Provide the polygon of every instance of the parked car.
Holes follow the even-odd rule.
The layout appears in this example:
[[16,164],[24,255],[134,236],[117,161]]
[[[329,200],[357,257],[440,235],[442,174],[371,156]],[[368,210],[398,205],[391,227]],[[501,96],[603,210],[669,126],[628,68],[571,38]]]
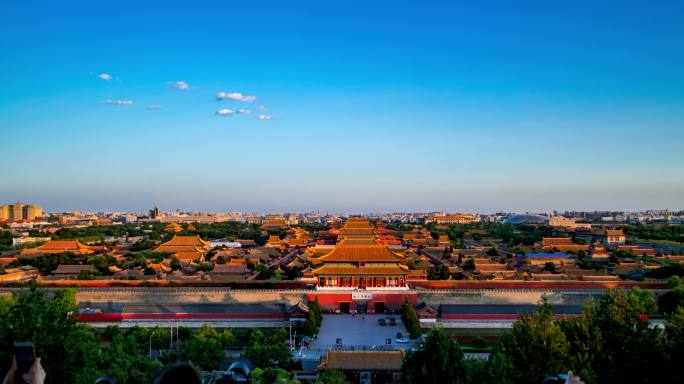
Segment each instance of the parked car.
[[397,338],[396,342],[401,344],[405,344],[409,342],[409,340],[407,338],[403,337],[401,338]]
[[390,318],[389,319],[389,323],[391,326],[395,326],[397,324],[396,322],[396,318],[392,317]]
[[378,320],[379,325],[383,326],[387,325],[387,323],[385,319],[383,318],[379,319]]
[[78,310],[79,315],[80,314],[101,314],[104,312],[100,309],[92,308],[82,308]]

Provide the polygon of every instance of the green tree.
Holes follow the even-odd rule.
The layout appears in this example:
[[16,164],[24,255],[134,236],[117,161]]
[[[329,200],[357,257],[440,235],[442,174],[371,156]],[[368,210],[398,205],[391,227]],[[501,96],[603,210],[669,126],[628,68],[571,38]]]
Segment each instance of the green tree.
[[192,331],[187,327],[182,326],[177,329],[178,336],[177,334],[178,339],[182,342],[184,342],[191,339],[192,335]]
[[673,277],[675,276],[682,277],[684,276],[684,267],[680,264],[668,264],[655,269],[651,269],[646,272],[646,276],[657,279],[663,279]]
[[661,342],[662,348],[664,352],[665,363],[665,367],[664,371],[670,373],[670,382],[684,382],[684,365],[681,364],[681,357],[684,356],[684,307],[677,307],[670,317],[665,330],[665,334],[664,338]]
[[63,264],[71,265],[78,264],[74,258],[74,254],[70,252],[63,252],[65,253],[53,254],[48,254],[40,256],[34,259],[32,258],[20,257],[21,265],[31,265],[37,268],[42,274],[51,274],[56,269],[58,265]]
[[315,313],[317,323],[319,327],[322,325],[322,319],[323,321],[322,313],[320,307],[319,301],[317,295],[310,309]]
[[622,290],[608,290],[600,299],[595,312],[587,314],[592,324],[600,330],[604,343],[603,349],[595,368],[598,376],[598,382],[633,383],[659,382],[652,378],[657,378],[660,373],[657,368],[663,358],[661,352],[657,347],[657,340],[659,336],[659,330],[649,328],[649,320],[642,315],[653,305],[653,298],[637,290],[628,293]]
[[93,273],[90,271],[86,270],[82,270],[78,272],[77,279],[80,280],[93,280],[94,278]]
[[271,367],[289,367],[291,364],[291,356],[290,351],[287,346],[287,332],[283,329],[278,329],[272,335],[266,336],[259,330],[253,330],[249,332],[249,345],[245,352],[245,356],[254,366],[262,368]]
[[487,348],[487,345],[484,339],[480,337],[475,337],[472,342],[473,347],[480,350],[483,350]]
[[650,314],[657,313],[658,308],[654,292],[649,290],[644,290],[637,286],[631,289],[629,295],[637,298],[640,304],[640,308],[641,314]]
[[163,365],[159,360],[147,358],[148,348],[148,340],[149,336],[145,336],[152,330],[145,330],[139,329],[130,331],[126,335],[120,334],[116,334],[113,341],[102,349],[102,357],[99,369],[101,375],[106,374],[111,377],[118,383],[133,383],[142,384],[147,383],[162,369]]
[[110,264],[114,263],[114,258],[103,255],[90,255],[85,257],[83,263],[86,264],[90,264],[94,266],[99,273],[104,274],[110,274],[108,269]]
[[406,299],[402,307],[402,313],[401,318],[409,335],[410,338],[414,339],[420,336],[422,332],[419,318],[417,314],[413,305]]
[[675,312],[678,307],[684,307],[684,278],[677,276],[673,276],[668,279],[668,286],[670,290],[658,298],[658,308],[660,313],[665,314],[669,314]]
[[558,323],[566,337],[568,341],[568,365],[572,368],[573,372],[579,375],[585,383],[590,384],[596,383],[598,378],[595,369],[603,352],[604,341],[600,330],[592,322],[591,316],[595,312],[596,308],[591,300],[585,308],[585,313],[579,317],[564,319]]
[[303,277],[303,273],[301,268],[297,267],[290,267],[286,272],[286,276],[284,277],[288,280],[295,280],[301,277]]
[[131,246],[130,250],[134,252],[150,249],[156,246],[156,242],[149,240],[144,239],[135,243]]
[[[527,366],[519,367],[515,366],[512,360],[508,356],[500,343],[491,355],[487,365],[487,369],[483,372],[479,370],[476,373],[475,370],[480,366],[468,366],[468,368],[472,368],[474,371],[469,371],[469,375],[473,377],[478,375],[482,383],[511,384],[515,383],[520,375],[519,371],[524,371]],[[504,337],[509,337],[507,333]]]
[[147,339],[140,341],[141,330],[125,336],[111,328],[107,332],[112,341],[104,347],[100,345],[98,335],[87,326],[77,324],[69,315],[75,308],[75,291],[71,289],[59,290],[51,294],[44,290],[34,288],[13,294],[11,298],[0,298],[0,352],[3,359],[2,363],[6,368],[9,363],[9,357],[6,351],[11,351],[12,342],[17,341],[29,340],[34,343],[36,355],[43,358],[42,362],[47,374],[47,383],[92,383],[97,377],[107,374],[113,377],[117,382],[128,383],[147,383],[152,376],[161,369],[161,363],[157,360],[146,359]]
[[116,337],[122,335],[121,329],[118,326],[114,325],[108,325],[103,332],[103,337],[109,341],[113,341]]
[[304,327],[304,334],[308,336],[313,336],[318,333],[319,330],[322,323],[322,316],[317,296],[314,301],[308,303],[309,312],[307,313],[305,322]]
[[181,268],[181,264],[179,259],[175,257],[173,257],[170,263],[170,266],[174,271],[179,269]]
[[260,273],[259,274],[259,279],[264,280],[270,279],[273,275],[273,271],[272,271],[263,264],[258,264],[255,266],[255,270]]
[[284,369],[280,368],[266,367],[268,368],[256,368],[252,371],[251,376],[251,383],[256,384],[293,384],[296,382],[290,379],[290,373]]
[[[559,325],[554,323],[552,309],[550,305],[544,301],[540,306],[537,312],[531,315],[521,316],[514,324],[512,331],[504,336],[494,353],[498,360],[498,364],[507,372],[495,372],[495,377],[499,375],[503,378],[509,379],[514,383],[522,384],[540,382],[547,376],[567,371],[566,358],[569,346],[566,337]],[[513,367],[519,367],[519,369],[510,370]]]
[[450,276],[450,274],[449,270],[447,266],[443,264],[442,264],[435,266],[428,271],[428,279],[431,280],[448,280]]
[[202,263],[196,266],[196,268],[197,271],[203,271],[207,272],[213,270],[214,267],[213,264],[209,263]]
[[237,340],[235,336],[231,330],[226,328],[222,330],[220,334],[221,342],[223,348],[227,348],[232,346],[236,344]]
[[556,264],[552,262],[546,262],[544,266],[544,270],[554,273],[556,272]]
[[[225,359],[224,345],[225,341],[223,335],[221,334],[212,327],[208,325],[204,325],[198,332],[194,334],[190,340],[184,344],[186,358],[205,370],[210,370],[217,369],[222,361]],[[229,338],[232,339],[232,333]]]
[[0,350],[12,351],[12,342],[29,340],[33,342],[37,356],[45,357],[43,365],[46,371],[54,375],[54,382],[73,382],[75,373],[72,367],[65,367],[60,358],[67,354],[65,347],[67,337],[77,328],[77,324],[68,314],[75,310],[75,291],[71,289],[58,290],[51,296],[46,290],[33,288],[32,289],[15,293],[11,302],[6,302],[2,305],[12,304],[2,311],[7,311],[5,320],[0,325],[5,336],[0,342],[4,344]]
[[133,258],[133,259],[130,264],[130,267],[135,268],[144,268],[148,266],[148,263],[147,258],[143,255],[138,255]]
[[342,372],[335,370],[326,370],[321,373],[319,377],[315,382],[315,384],[350,384],[345,374]]
[[497,379],[493,379],[490,374],[488,368],[489,370],[488,362],[478,359],[471,359],[463,361],[466,368],[466,374],[465,383],[480,384],[485,384],[490,382],[498,384],[502,382]]
[[13,321],[12,316],[16,302],[16,298],[13,294],[12,296],[0,296],[0,366],[9,366],[9,362],[11,358],[12,345],[10,342],[14,336],[14,331],[13,327],[10,327]]
[[316,322],[315,314],[310,310],[306,315],[306,319],[304,325],[304,329],[303,331],[306,336],[310,336],[311,337],[315,335],[318,331],[317,320]]
[[461,383],[465,383],[467,374],[466,367],[464,363],[463,354],[458,344],[452,339],[445,335],[441,329],[435,328],[429,332],[422,347],[415,351],[408,353],[402,365],[401,374],[401,383],[442,384]]
[[81,384],[89,384],[94,382],[100,375],[98,367],[102,360],[102,353],[98,342],[99,338],[94,330],[84,327],[74,329],[64,340],[64,349],[69,352],[63,357],[62,364],[68,367],[78,368],[74,374],[74,383]]

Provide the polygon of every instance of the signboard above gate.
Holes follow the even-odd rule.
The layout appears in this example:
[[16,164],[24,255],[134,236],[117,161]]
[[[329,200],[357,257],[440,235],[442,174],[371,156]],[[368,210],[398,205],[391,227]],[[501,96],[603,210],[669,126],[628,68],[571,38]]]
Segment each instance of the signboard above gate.
[[352,299],[355,300],[372,300],[373,298],[373,294],[370,292],[352,292]]

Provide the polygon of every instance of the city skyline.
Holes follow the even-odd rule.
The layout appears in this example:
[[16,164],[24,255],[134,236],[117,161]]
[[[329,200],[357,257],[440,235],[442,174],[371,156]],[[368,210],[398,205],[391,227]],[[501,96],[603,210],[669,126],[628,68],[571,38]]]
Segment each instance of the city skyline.
[[684,6],[677,1],[646,5],[622,1],[597,4],[531,2],[524,6],[499,1],[496,7],[433,3],[416,6],[407,2],[349,3],[304,2],[298,8],[272,1],[255,4],[194,3],[192,7],[169,3],[163,8],[123,1],[114,7],[84,2],[66,4],[11,2],[0,30],[7,38],[0,41],[5,60],[0,61],[0,121],[4,144],[0,160],[5,166],[0,174],[0,202],[32,201],[50,211],[144,211],[157,204],[167,210],[286,212],[324,211],[349,213],[390,211],[509,212],[682,209],[684,151],[684,47],[679,43],[684,27],[678,20]]
[[[469,210],[458,211],[443,209],[405,210],[358,210],[350,209],[337,211],[333,210],[290,210],[268,211],[229,209],[206,210],[171,208],[161,208],[156,206],[138,209],[104,210],[70,209],[43,210],[42,206],[21,201],[17,201],[13,203],[0,205],[3,210],[7,207],[7,212],[1,210],[0,221],[4,216],[9,216],[13,206],[18,204],[26,209],[30,207],[39,211],[34,217],[61,214],[78,213],[99,215],[122,214],[134,214],[143,217],[151,215],[154,210],[163,216],[193,217],[226,216],[238,217],[261,216],[274,216],[289,215],[306,217],[313,216],[370,217],[382,217],[396,215],[405,215],[419,217],[426,217],[431,215],[444,216],[454,216],[469,215],[498,218],[518,215],[523,216],[529,215],[536,216],[540,215],[549,217],[578,217],[603,213],[610,214],[640,215],[653,214],[661,215],[666,213],[675,214],[681,214],[684,210],[680,209],[658,208],[652,208],[641,210],[613,210],[607,209],[585,210],[560,210],[556,209],[548,210],[526,211],[502,210],[494,212]],[[29,220],[33,220],[32,216]]]

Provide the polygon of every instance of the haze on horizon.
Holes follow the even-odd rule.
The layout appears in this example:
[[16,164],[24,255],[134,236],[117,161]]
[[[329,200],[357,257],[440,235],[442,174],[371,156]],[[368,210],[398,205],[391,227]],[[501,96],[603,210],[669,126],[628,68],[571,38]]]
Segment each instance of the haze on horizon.
[[483,213],[505,211],[684,209],[684,27],[682,2],[498,2],[481,5],[469,2],[262,1],[232,4],[218,1],[195,1],[191,5],[87,2],[9,1],[3,7],[0,71],[0,204],[19,200],[41,204],[46,210],[143,211],[156,205],[165,210],[286,212],[475,211]]

